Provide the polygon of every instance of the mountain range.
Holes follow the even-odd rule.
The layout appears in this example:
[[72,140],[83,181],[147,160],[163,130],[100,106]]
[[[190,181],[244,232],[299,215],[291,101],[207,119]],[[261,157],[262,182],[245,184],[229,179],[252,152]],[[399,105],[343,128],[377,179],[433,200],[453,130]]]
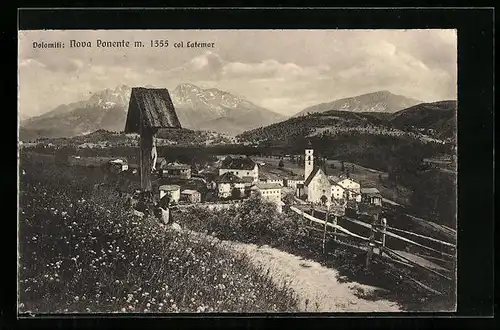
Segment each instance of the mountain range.
[[[212,131],[234,135],[250,129],[271,124],[285,119],[286,117],[256,105],[244,99],[215,88],[206,89],[190,84],[181,84],[171,91],[170,95],[180,121],[183,128]],[[107,89],[93,94],[88,99],[68,104],[61,105],[42,115],[23,120],[21,117],[20,139],[33,139],[41,137],[68,137],[85,134],[101,129],[120,132],[124,129],[131,90],[130,86],[122,85],[113,89]]]
[[[263,132],[264,136],[268,135],[281,139],[276,134],[276,129],[285,132],[295,131],[289,127],[295,126],[300,129],[300,134],[311,134],[308,127],[314,127],[317,132],[324,131],[326,126],[331,125],[337,128],[372,125],[407,130],[412,127],[435,129],[445,136],[452,136],[456,125],[453,114],[457,103],[452,104],[448,101],[432,103],[425,103],[386,91],[381,91],[338,100],[306,108],[287,120],[286,117],[256,105],[245,99],[215,88],[204,89],[192,84],[181,84],[169,92],[183,128],[194,130],[210,131],[243,137],[258,136]],[[23,120],[22,115],[19,135],[21,140],[32,140],[42,137],[69,137],[87,134],[99,130],[120,132],[124,129],[131,90],[130,86],[122,85],[112,89],[106,89],[93,94],[88,99],[68,104],[63,104],[44,114]],[[250,138],[253,142],[261,138]],[[322,117],[316,115],[330,113]]]
[[331,102],[323,103],[306,108],[294,115],[294,117],[306,115],[308,114],[328,111],[333,109],[342,111],[363,112],[384,112],[393,113],[406,108],[422,103],[424,102],[421,101],[394,94],[388,91],[377,91],[377,92],[365,94],[353,97],[339,99]]

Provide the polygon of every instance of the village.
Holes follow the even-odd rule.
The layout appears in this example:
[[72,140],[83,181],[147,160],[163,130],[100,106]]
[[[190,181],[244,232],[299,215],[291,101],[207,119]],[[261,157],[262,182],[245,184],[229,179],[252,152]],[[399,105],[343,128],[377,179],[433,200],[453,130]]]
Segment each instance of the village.
[[[356,180],[349,177],[349,170],[338,169],[339,175],[327,175],[322,167],[315,163],[314,148],[310,145],[304,152],[303,174],[299,174],[293,169],[284,168],[283,160],[298,159],[302,155],[286,155],[280,158],[280,165],[276,166],[245,155],[218,155],[215,162],[203,166],[184,164],[176,161],[168,162],[166,157],[157,157],[151,172],[155,188],[153,194],[153,199],[164,205],[166,200],[169,207],[175,206],[184,207],[194,204],[212,209],[235,206],[257,193],[263,200],[274,204],[278,212],[283,212],[283,207],[287,204],[307,204],[344,210],[348,208],[358,210],[368,206],[382,207],[382,197],[377,187],[363,186]],[[132,180],[140,175],[140,168],[138,164],[130,164],[125,157],[110,158],[100,157],[106,171]],[[81,165],[86,161],[85,157],[75,156],[69,161],[73,165]],[[141,190],[137,190],[131,197],[138,199]]]

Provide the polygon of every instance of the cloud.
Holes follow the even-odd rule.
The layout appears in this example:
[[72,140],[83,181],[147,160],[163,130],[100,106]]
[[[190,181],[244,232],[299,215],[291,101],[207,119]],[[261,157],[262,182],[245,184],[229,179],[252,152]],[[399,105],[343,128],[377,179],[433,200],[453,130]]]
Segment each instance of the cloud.
[[329,67],[324,65],[313,67],[302,67],[294,63],[289,62],[287,63],[281,63],[276,60],[270,59],[257,63],[251,63],[235,62],[227,63],[222,70],[223,77],[234,78],[247,77],[256,79],[279,78],[291,78],[289,79],[304,77],[316,78],[328,72]]
[[[221,89],[245,97],[250,101],[278,112],[292,114],[310,105],[379,90],[385,90],[426,101],[456,98],[457,70],[457,39],[455,30],[367,30],[227,31],[173,31],[32,31],[19,35],[19,68],[21,103],[21,111],[32,112],[48,111],[60,104],[79,100],[90,93],[122,84],[174,88],[177,84],[187,82]],[[29,45],[36,40],[66,40],[116,39],[147,40],[166,35],[171,43],[182,40],[215,41],[217,46],[210,51],[199,49],[145,49],[114,50],[85,49],[35,50]]]

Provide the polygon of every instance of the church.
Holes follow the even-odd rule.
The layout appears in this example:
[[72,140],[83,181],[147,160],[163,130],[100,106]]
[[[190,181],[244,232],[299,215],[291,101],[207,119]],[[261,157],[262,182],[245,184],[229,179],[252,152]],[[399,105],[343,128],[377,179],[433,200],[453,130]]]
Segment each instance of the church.
[[361,202],[361,188],[359,183],[347,177],[342,177],[328,176],[319,166],[315,166],[314,161],[314,150],[310,144],[305,150],[304,179],[303,194],[307,195],[307,201],[313,203],[322,203],[325,201],[333,202],[337,201],[354,200],[357,202]]

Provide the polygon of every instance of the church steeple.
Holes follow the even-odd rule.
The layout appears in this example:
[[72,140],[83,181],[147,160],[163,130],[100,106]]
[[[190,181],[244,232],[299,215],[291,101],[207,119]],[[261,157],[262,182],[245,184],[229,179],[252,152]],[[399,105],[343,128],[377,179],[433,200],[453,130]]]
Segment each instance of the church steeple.
[[314,168],[314,154],[313,156],[314,151],[312,145],[310,141],[309,140],[305,150],[305,171],[304,180],[306,180]]

